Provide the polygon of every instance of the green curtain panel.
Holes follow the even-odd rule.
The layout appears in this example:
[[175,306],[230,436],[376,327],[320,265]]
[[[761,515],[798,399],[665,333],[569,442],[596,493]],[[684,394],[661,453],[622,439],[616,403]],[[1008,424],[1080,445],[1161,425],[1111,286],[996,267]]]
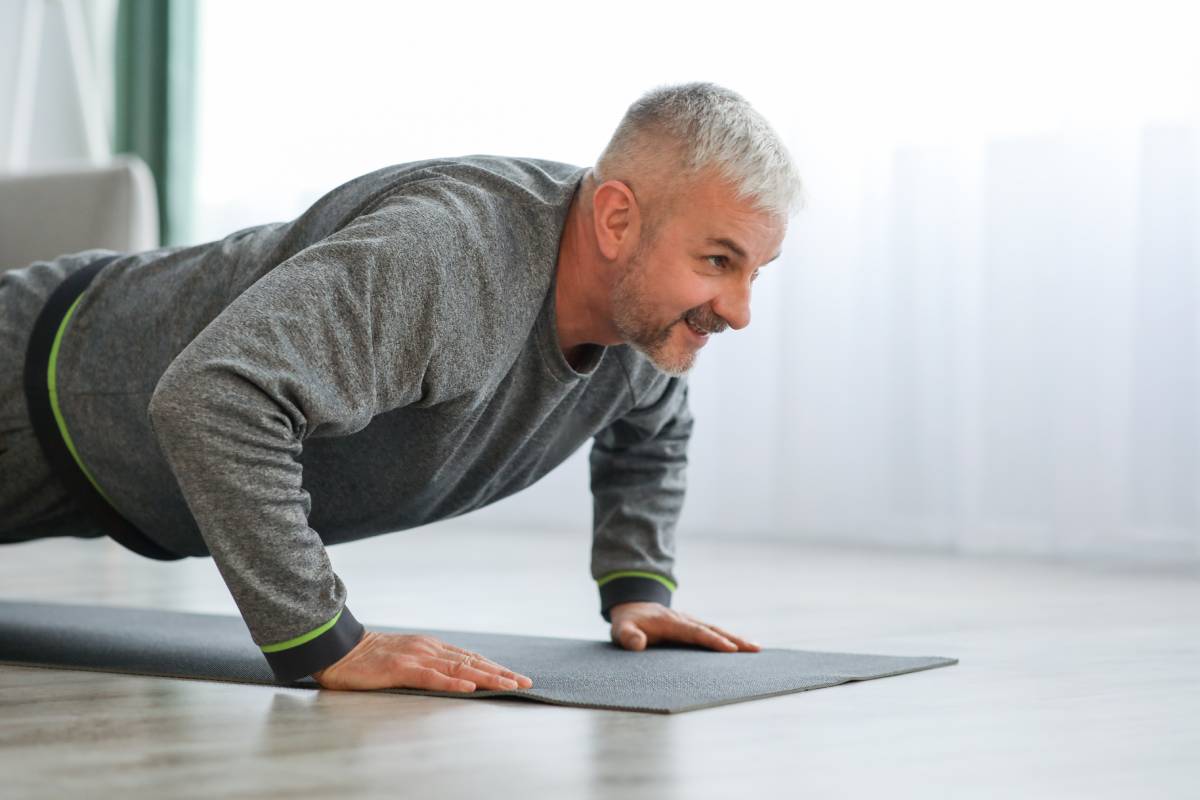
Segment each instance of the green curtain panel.
[[189,243],[194,181],[195,66],[196,62],[197,0],[119,0],[116,30],[115,67],[115,151],[136,154],[146,161],[154,175],[158,194],[161,242],[165,245]]

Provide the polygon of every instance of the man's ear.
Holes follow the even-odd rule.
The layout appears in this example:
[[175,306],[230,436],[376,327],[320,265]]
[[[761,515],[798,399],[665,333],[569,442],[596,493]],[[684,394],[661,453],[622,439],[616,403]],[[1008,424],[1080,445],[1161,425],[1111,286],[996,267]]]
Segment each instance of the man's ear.
[[632,245],[631,237],[635,235],[640,223],[640,213],[636,199],[628,185],[621,181],[613,179],[601,184],[595,191],[593,197],[593,219],[598,247],[605,258],[614,261],[618,259],[623,249],[628,250]]

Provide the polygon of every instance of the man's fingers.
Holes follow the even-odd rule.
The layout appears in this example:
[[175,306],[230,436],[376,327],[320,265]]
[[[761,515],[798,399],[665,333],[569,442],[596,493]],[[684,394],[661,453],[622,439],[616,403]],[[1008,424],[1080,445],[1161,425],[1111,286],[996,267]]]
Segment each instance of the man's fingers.
[[738,645],[729,639],[701,623],[689,621],[685,621],[679,624],[683,630],[686,641],[716,649],[729,651],[738,649]]
[[462,661],[464,657],[468,657],[472,660],[471,665],[483,670],[492,672],[515,681],[522,687],[528,688],[532,685],[532,681],[529,677],[513,671],[480,654],[451,645],[442,642],[443,649],[447,651],[444,657],[452,661]]
[[477,685],[469,680],[451,677],[431,667],[427,667],[412,665],[403,670],[404,685],[416,688],[438,691],[463,692],[473,692]]
[[755,651],[762,649],[756,644],[681,612],[671,612],[643,620],[640,625],[632,619],[623,620],[613,629],[612,636],[614,641],[629,650],[642,650],[650,643],[661,639],[685,642],[727,652],[735,652],[739,650]]
[[439,642],[440,646],[444,649],[458,654],[471,656],[475,658],[487,661],[491,661],[486,656],[445,642]]
[[755,651],[761,650],[761,646],[744,638],[731,633],[715,625],[703,621],[694,616],[681,612],[677,612],[682,617],[690,622],[712,630],[721,636],[737,645],[739,649]]
[[733,634],[717,626],[707,623],[701,623],[736,644],[740,649],[751,650],[757,650],[761,649],[759,645],[755,643]]
[[[450,659],[432,658],[425,663],[432,661],[434,666],[445,674],[457,678],[473,682],[478,686],[501,690],[514,690],[519,688],[516,678],[510,672],[496,666],[475,662],[468,662],[458,659]],[[508,672],[508,677],[502,673]]]
[[642,650],[648,645],[648,637],[636,624],[631,621],[624,621],[619,626],[615,632],[615,637],[620,645],[626,649],[633,650]]
[[471,651],[449,644],[443,642],[439,642],[440,647],[445,653],[444,657],[451,658],[455,658],[459,656],[467,656],[481,662],[492,663],[497,663],[481,654]]

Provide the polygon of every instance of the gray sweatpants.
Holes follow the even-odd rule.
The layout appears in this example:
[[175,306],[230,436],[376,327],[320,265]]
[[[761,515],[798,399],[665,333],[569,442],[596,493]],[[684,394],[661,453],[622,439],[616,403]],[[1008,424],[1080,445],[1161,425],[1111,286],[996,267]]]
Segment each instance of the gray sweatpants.
[[24,356],[35,319],[43,303],[57,285],[71,273],[108,251],[86,251],[51,261],[39,261],[28,266],[0,273],[0,544],[60,536],[95,538],[105,534],[90,523],[59,479],[53,475],[32,429],[23,388]]

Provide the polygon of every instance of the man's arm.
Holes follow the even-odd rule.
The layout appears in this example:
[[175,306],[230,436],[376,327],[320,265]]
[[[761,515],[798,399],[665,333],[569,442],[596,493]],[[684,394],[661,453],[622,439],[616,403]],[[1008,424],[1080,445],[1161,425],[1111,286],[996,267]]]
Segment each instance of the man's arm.
[[694,422],[688,406],[686,378],[671,377],[660,395],[647,405],[634,409],[596,434],[589,458],[594,509],[594,523],[591,572],[598,585],[603,619],[611,622],[610,608],[621,603],[637,601],[657,602],[669,607],[677,584],[673,571],[675,556],[674,531],[686,491],[686,450]]
[[648,406],[635,409],[597,434],[590,456],[595,521],[591,571],[599,586],[602,617],[611,624],[612,642],[632,651],[663,641],[679,641],[728,652],[758,652],[762,646],[669,607],[677,584],[674,577],[674,530],[685,495],[686,450],[694,422],[687,403],[686,378],[671,378],[661,396]]
[[301,485],[302,466],[297,460],[304,439],[313,435],[347,435],[366,427],[376,414],[415,401],[436,339],[431,330],[431,270],[400,268],[407,258],[420,265],[424,241],[402,249],[396,239],[396,209],[365,215],[274,268],[229,304],[174,360],[158,382],[148,408],[155,434],[203,538],[254,639],[280,680],[290,681],[334,664],[355,646],[365,631],[345,606],[346,588],[333,570],[319,534],[307,524],[312,498]]

